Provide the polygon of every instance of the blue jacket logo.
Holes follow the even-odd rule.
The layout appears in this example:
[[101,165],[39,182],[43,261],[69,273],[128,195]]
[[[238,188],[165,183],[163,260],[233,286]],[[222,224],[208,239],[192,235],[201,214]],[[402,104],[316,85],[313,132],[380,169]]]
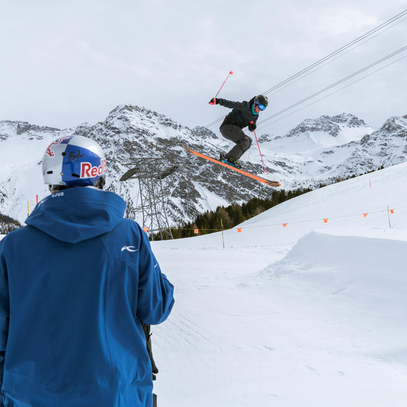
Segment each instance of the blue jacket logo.
[[130,252],[135,252],[139,249],[137,249],[133,246],[125,246],[121,249],[122,253],[125,249],[126,250]]

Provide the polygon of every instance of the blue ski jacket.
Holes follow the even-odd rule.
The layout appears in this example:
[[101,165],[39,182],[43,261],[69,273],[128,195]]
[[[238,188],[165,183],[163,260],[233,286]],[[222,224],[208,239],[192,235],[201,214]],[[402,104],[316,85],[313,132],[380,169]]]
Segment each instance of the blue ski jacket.
[[147,236],[134,221],[123,219],[125,204],[122,198],[113,193],[86,187],[77,187],[54,193],[40,202],[26,221],[27,226],[8,234],[0,243],[0,382],[1,386],[0,407],[128,407],[152,405],[152,370],[141,321],[149,325],[159,324],[167,318],[174,304],[172,285],[163,274],[151,250]]

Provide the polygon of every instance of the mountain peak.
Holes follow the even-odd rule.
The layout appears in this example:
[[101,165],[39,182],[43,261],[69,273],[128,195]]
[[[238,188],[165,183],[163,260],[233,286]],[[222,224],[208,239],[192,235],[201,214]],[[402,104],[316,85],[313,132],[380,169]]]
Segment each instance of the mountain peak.
[[388,119],[379,130],[380,133],[389,133],[395,136],[403,137],[407,137],[407,115],[402,117],[397,116],[393,116]]
[[149,114],[153,113],[149,110],[143,108],[136,105],[124,104],[116,106],[112,111],[111,110],[105,120],[106,122],[117,119],[124,120],[128,120],[135,116],[141,115],[144,114]]
[[354,115],[349,113],[343,113],[332,117],[326,116],[327,117],[329,121],[330,120],[336,123],[341,124],[346,124],[346,127],[368,127],[366,123],[361,119],[360,119]]
[[123,126],[128,127],[148,128],[150,129],[158,126],[171,127],[177,130],[183,129],[183,126],[166,116],[146,108],[135,105],[127,104],[118,105],[118,106],[110,112],[105,121],[105,124],[113,128],[123,129]]
[[303,133],[322,132],[327,133],[333,137],[337,137],[343,128],[369,127],[364,121],[349,113],[342,113],[342,114],[334,116],[323,115],[317,119],[305,119],[302,123],[292,130],[286,135],[289,137],[293,137]]

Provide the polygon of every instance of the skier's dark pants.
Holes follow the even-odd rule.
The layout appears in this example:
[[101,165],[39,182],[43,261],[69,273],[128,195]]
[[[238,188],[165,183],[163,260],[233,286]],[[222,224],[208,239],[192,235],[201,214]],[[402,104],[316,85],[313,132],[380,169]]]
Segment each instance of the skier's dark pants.
[[241,128],[235,125],[231,124],[225,124],[220,127],[220,131],[223,136],[227,139],[232,141],[237,144],[225,155],[226,159],[231,157],[237,159],[239,159],[250,147],[252,143],[252,139],[245,134]]

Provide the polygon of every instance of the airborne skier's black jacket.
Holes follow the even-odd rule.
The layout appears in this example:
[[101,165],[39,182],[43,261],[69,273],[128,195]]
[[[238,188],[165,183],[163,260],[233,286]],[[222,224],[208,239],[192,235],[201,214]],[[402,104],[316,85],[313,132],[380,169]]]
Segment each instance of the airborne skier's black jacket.
[[221,127],[226,124],[232,124],[237,126],[242,129],[248,126],[251,122],[256,123],[258,119],[259,115],[253,113],[252,107],[254,103],[254,97],[249,101],[238,102],[230,101],[225,99],[217,98],[216,101],[219,105],[229,108],[233,109],[226,117],[222,123]]

